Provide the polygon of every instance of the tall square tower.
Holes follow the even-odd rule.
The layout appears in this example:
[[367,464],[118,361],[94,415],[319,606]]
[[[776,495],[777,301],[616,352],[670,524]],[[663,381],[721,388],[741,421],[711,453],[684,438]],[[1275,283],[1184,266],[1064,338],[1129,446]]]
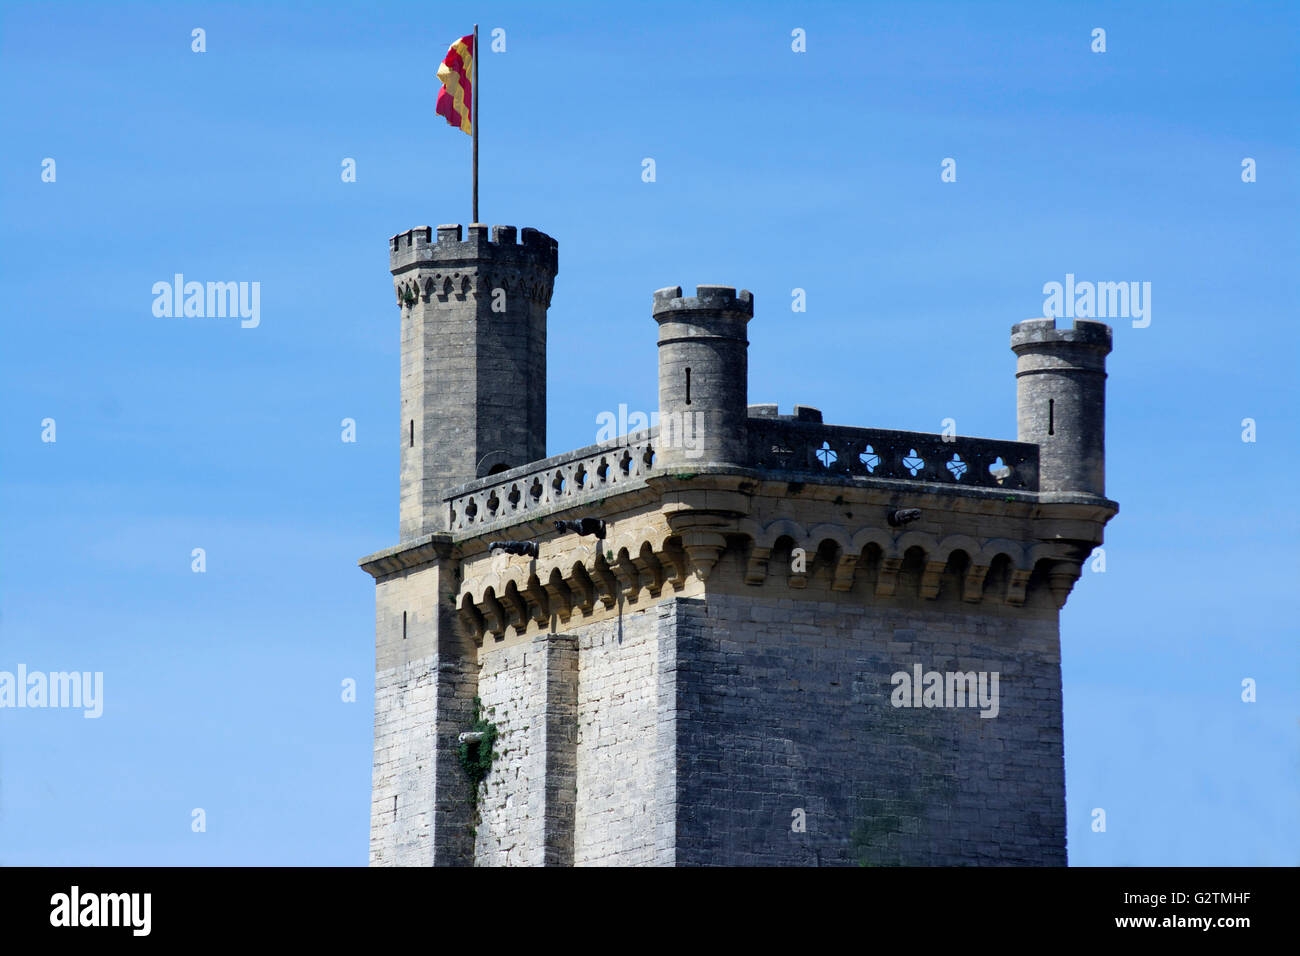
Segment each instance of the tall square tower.
[[376,700],[371,852],[372,865],[1062,864],[1066,863],[1059,613],[1117,505],[1104,496],[1104,380],[1111,329],[1087,320],[1063,330],[1044,318],[1016,325],[1018,441],[826,425],[817,409],[748,404],[746,357],[753,296],[722,285],[656,291],[651,310],[659,332],[659,426],[616,440],[545,458],[545,322],[557,260],[555,242],[540,233],[470,224],[467,242],[456,225],[401,234],[389,244],[403,323],[401,543],[361,561],[376,582]]

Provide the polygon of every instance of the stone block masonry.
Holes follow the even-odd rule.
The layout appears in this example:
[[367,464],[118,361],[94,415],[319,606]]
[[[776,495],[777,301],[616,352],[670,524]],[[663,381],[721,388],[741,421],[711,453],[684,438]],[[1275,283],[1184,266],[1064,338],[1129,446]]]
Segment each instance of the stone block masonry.
[[475,858],[479,865],[572,865],[573,855],[577,730],[578,640],[572,635],[542,633],[528,642],[484,651],[479,691],[486,719],[497,727],[496,758],[478,801]]
[[[832,602],[761,598],[719,593],[706,598],[678,598],[556,635],[485,651],[480,685],[483,702],[498,730],[498,758],[485,782],[474,852],[478,865],[1065,865],[1060,657],[1053,614],[980,622],[954,609],[863,609],[855,614]],[[998,717],[986,721],[972,708],[896,708],[891,702],[891,675],[919,663],[927,670],[997,672],[1001,679]]]
[[[677,667],[678,749],[681,754],[677,864],[753,865],[938,865],[995,864],[1065,865],[1061,686],[1055,621],[1049,618],[991,622],[948,611],[863,609],[855,614],[838,605],[720,594],[678,602],[681,619]],[[927,670],[1000,671],[1001,711],[996,719],[981,719],[976,709],[905,709],[892,707],[890,675],[920,662]],[[806,832],[793,830],[794,810],[803,810]]]

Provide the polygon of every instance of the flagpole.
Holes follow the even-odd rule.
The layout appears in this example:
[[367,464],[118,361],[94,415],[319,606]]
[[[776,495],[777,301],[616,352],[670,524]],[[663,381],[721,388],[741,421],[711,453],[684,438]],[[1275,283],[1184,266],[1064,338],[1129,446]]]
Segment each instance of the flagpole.
[[471,106],[473,183],[472,216],[472,221],[478,223],[478,171],[479,115],[479,63],[480,55],[478,31],[478,23],[474,27],[473,71],[471,86]]

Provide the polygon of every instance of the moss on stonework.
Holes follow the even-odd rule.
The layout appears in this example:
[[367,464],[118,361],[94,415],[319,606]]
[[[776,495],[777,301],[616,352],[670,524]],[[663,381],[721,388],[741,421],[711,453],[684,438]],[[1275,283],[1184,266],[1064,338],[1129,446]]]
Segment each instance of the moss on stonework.
[[959,791],[959,776],[956,755],[959,751],[957,740],[934,721],[923,721],[927,733],[913,734],[915,718],[907,718],[903,711],[883,706],[869,731],[884,739],[906,740],[910,753],[905,766],[881,767],[877,777],[858,795],[856,821],[850,836],[850,849],[858,864],[863,867],[912,866],[926,859],[926,848],[932,842],[950,840],[951,811]]
[[458,744],[458,754],[461,765],[470,782],[469,806],[476,810],[479,786],[490,771],[494,759],[499,756],[493,749],[498,732],[496,725],[487,721],[482,712],[482,700],[476,696],[473,700],[472,721],[468,732],[480,732],[485,735],[478,741],[461,740]]

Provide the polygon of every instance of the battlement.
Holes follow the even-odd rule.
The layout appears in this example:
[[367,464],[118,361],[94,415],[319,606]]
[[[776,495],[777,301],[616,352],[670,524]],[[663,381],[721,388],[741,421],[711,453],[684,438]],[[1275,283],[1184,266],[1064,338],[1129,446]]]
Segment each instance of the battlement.
[[734,287],[717,285],[697,285],[696,296],[684,297],[680,285],[656,290],[653,295],[653,314],[658,319],[662,314],[697,311],[716,311],[737,312],[751,318],[754,313],[753,296],[749,290],[737,291]]
[[1112,350],[1113,336],[1111,327],[1103,322],[1084,319],[1075,319],[1072,328],[1057,328],[1054,318],[1036,318],[1018,323],[1012,327],[1011,348],[1019,354],[1023,350],[1057,343],[1074,345],[1101,350],[1104,356]]
[[429,226],[417,227],[389,238],[390,270],[395,274],[425,264],[443,267],[487,262],[539,268],[552,274],[558,272],[558,244],[553,238],[529,226],[518,231],[514,226],[496,225],[490,228],[484,223],[470,223],[463,239],[461,224],[438,225],[436,232]]
[[769,420],[810,422],[819,424],[823,422],[822,410],[809,406],[796,404],[791,415],[779,415],[779,405],[774,404],[750,404],[747,410],[749,419],[755,418]]

